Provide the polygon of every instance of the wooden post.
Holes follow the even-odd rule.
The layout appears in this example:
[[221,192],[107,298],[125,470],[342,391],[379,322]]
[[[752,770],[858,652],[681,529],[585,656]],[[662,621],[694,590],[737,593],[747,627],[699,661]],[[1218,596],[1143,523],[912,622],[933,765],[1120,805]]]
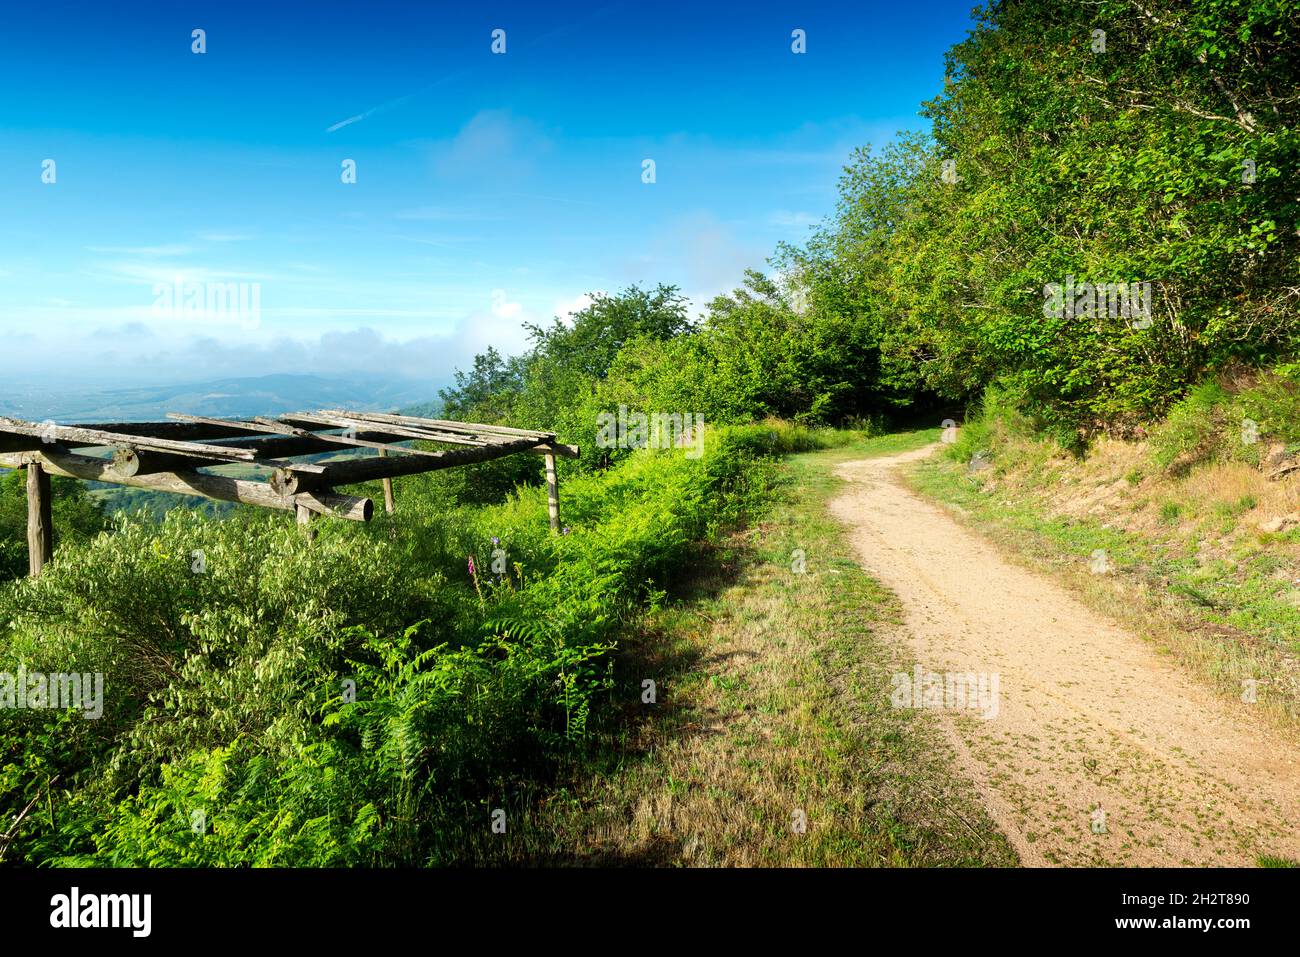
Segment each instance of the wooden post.
[[53,557],[53,538],[51,488],[51,478],[38,463],[33,462],[27,465],[27,484],[28,506],[27,531],[29,554],[29,576],[36,577]]
[[558,481],[555,455],[548,452],[545,456],[545,465],[549,515],[550,519],[550,527],[553,532],[560,532],[560,526]]
[[296,523],[303,528],[308,540],[314,540],[316,536],[316,531],[311,526],[315,513],[305,506],[301,504],[296,504]]
[[[384,477],[382,481],[384,496],[386,513],[391,514],[395,513],[395,501],[392,481],[392,477]],[[387,457],[388,453],[386,449],[381,448],[379,451],[379,457]]]

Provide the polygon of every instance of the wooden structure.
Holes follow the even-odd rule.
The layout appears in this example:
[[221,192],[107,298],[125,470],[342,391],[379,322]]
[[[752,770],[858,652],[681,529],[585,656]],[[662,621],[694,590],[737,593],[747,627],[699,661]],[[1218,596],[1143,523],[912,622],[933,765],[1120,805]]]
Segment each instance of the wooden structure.
[[[299,524],[307,525],[317,515],[330,515],[354,521],[369,521],[373,513],[373,500],[337,492],[337,488],[380,479],[388,513],[395,510],[393,478],[480,462],[520,453],[544,455],[551,530],[560,530],[556,456],[577,457],[578,447],[558,443],[554,433],[390,414],[327,410],[243,420],[221,419],[170,413],[166,422],[67,425],[35,423],[0,416],[0,467],[27,470],[29,573],[36,576],[53,555],[50,476],[55,475],[293,511]],[[267,472],[263,480],[248,480],[207,473],[204,469],[238,463]],[[294,459],[351,451],[350,457],[313,462]],[[410,449],[412,440],[434,444],[432,449]]]

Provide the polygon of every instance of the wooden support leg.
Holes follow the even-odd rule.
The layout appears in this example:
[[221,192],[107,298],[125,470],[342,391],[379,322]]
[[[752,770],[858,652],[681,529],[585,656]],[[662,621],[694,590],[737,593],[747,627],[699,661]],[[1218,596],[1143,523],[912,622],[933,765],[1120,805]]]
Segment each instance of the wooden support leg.
[[560,527],[558,481],[555,455],[548,453],[545,457],[545,467],[550,525],[552,532],[560,532]]
[[27,531],[29,554],[29,576],[36,577],[53,557],[53,538],[51,484],[50,477],[38,463],[33,462],[27,465],[27,484],[28,506]]
[[[384,495],[386,513],[391,514],[395,513],[395,501],[392,480],[391,478],[383,478],[382,483]],[[381,448],[379,451],[379,457],[387,457],[388,453],[386,449]]]
[[298,525],[302,527],[306,535],[309,540],[314,540],[316,536],[316,531],[311,526],[315,513],[305,506],[300,504],[296,506],[296,521]]

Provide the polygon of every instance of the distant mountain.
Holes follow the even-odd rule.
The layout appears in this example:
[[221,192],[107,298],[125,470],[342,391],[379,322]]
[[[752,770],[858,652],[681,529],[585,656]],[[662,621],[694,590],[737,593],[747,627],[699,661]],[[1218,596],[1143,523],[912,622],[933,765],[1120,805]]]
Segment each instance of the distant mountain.
[[417,406],[423,410],[440,404],[428,401],[443,383],[374,379],[341,379],[289,374],[246,378],[231,378],[192,383],[79,392],[31,387],[16,395],[0,394],[0,414],[35,421],[53,420],[61,423],[160,420],[172,411],[212,417],[246,417],[325,408],[349,408],[361,411],[376,411]]

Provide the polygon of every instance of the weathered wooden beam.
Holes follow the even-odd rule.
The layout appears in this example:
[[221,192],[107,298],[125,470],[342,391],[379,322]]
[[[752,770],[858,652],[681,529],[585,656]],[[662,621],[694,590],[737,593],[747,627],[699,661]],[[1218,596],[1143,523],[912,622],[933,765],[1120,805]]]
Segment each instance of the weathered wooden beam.
[[33,462],[27,465],[27,495],[28,501],[27,536],[29,555],[29,576],[34,577],[39,575],[43,567],[53,559],[53,546],[52,497],[50,476],[39,463]]
[[[352,448],[374,448],[383,452],[398,451],[405,455],[420,456],[428,453],[395,445],[393,440],[404,441],[420,439],[478,446],[484,443],[459,436],[442,436],[389,427],[382,433],[356,433],[354,423],[329,417],[303,413],[301,418],[288,417],[288,421],[276,421],[257,417],[246,425],[284,438],[279,440],[269,439],[247,444],[261,457],[268,454],[275,454],[282,458],[341,446]],[[354,435],[338,435],[314,432],[291,425],[289,421],[305,421],[318,427],[353,429]],[[167,413],[180,420],[214,422],[225,421],[172,413]]]
[[73,447],[96,446],[124,446],[145,448],[153,450],[183,453],[226,461],[251,461],[256,457],[254,451],[232,446],[218,446],[199,443],[157,438],[53,424],[37,424],[0,416],[0,432],[37,437],[49,443],[58,443]]
[[454,432],[477,434],[492,433],[516,436],[534,436],[540,439],[553,439],[556,435],[550,432],[522,429],[479,423],[467,423],[450,420],[441,420],[382,413],[352,412],[341,410],[322,410],[321,414],[343,416],[359,420],[444,430]]
[[420,429],[404,426],[370,422],[366,420],[354,419],[341,415],[314,413],[289,413],[280,417],[283,422],[298,422],[318,427],[339,428],[357,431],[365,427],[380,428],[387,434],[400,437],[404,440],[420,440],[479,446],[499,441],[501,437],[495,436],[485,439],[463,434],[446,433],[428,429]]
[[0,455],[0,466],[11,468],[25,467],[34,462],[51,474],[89,481],[98,481],[183,495],[191,495],[267,508],[294,511],[301,504],[311,511],[355,521],[369,521],[373,515],[372,499],[339,494],[328,489],[282,496],[265,483],[247,481],[189,471],[131,476],[121,476],[114,472],[112,461],[68,452],[47,451]]
[[289,465],[290,466],[277,468],[268,479],[269,486],[280,496],[292,496],[299,493],[327,488],[332,484],[327,475],[326,466],[320,465],[303,466]]
[[49,444],[43,441],[40,437],[0,432],[0,453],[7,452],[19,452],[39,450]]
[[[181,472],[231,463],[198,457],[129,448],[114,449],[112,461],[114,474],[128,477],[142,475]],[[304,475],[314,479],[324,474],[324,466],[308,463],[296,463],[280,460],[238,464],[251,464],[261,467],[272,468],[289,475]],[[277,486],[275,491],[291,494],[297,491],[296,487],[283,491]]]
[[536,454],[551,455],[568,458],[576,458],[580,457],[580,447],[576,445],[556,443],[551,443],[539,444],[530,450]]
[[[385,503],[385,510],[387,514],[393,514],[395,511],[395,502],[393,484],[391,477],[384,477],[382,481]],[[380,457],[388,457],[388,451],[384,448],[380,448],[378,453]]]
[[471,448],[426,453],[418,458],[412,456],[358,459],[323,464],[326,471],[324,481],[334,487],[381,479],[427,472],[495,459],[530,450],[536,442],[530,437],[511,442]]
[[[353,428],[365,424],[367,431],[357,431],[354,437],[327,434],[296,427],[283,420],[275,423],[258,416],[252,422],[275,436],[242,442],[241,447],[254,451],[258,460],[290,457],[329,451],[337,445],[382,449],[410,454],[420,454],[420,450],[405,448],[396,443],[419,440],[478,446],[486,443],[459,435],[430,434],[415,430],[387,427],[380,423],[339,422],[337,417],[311,414],[313,421],[299,420],[319,428]],[[567,458],[578,458],[579,446],[547,442],[529,451],[542,455],[553,449],[555,454]],[[207,419],[170,413],[180,419],[217,423],[229,420]],[[284,418],[293,420],[292,414]]]
[[[367,414],[365,419],[348,418],[352,414],[332,413],[293,413],[280,417],[285,421],[297,421],[320,426],[357,429],[364,426],[384,429],[386,434],[399,436],[405,440],[419,440],[468,445],[500,444],[525,435],[547,436],[545,440],[529,451],[539,454],[552,454],[575,459],[580,455],[579,446],[554,442],[554,433],[537,433],[526,430],[505,430],[500,432],[454,435],[406,425],[392,425],[370,420],[381,418]],[[407,419],[414,421],[432,421],[399,416],[387,416],[382,418]],[[479,429],[478,424],[466,428]]]
[[112,458],[113,472],[117,475],[126,477],[189,470],[212,464],[210,460],[204,460],[173,453],[156,452],[126,447],[114,449]]
[[560,532],[559,492],[556,460],[554,454],[546,454],[545,459],[545,467],[548,503],[548,511],[551,530],[556,533]]
[[[250,439],[240,443],[242,447],[250,449],[256,453],[258,461],[289,458],[299,455],[314,454],[323,452],[338,451],[339,445],[326,440],[326,436],[308,432],[304,432],[302,436],[279,435],[258,439]],[[392,439],[384,433],[376,432],[358,433],[358,438],[384,445],[392,445]],[[404,438],[398,441],[409,441]]]
[[299,503],[296,507],[296,523],[303,531],[306,537],[310,541],[315,540],[317,534],[315,529],[311,527],[313,519],[315,518],[315,513],[306,506]]
[[103,431],[141,437],[186,441],[191,440],[239,438],[259,433],[216,420],[211,423],[170,421],[164,422],[106,423],[80,423],[71,425],[72,428]]
[[[286,421],[271,420],[263,417],[257,417],[252,420],[241,424],[262,433],[302,440],[314,440],[317,444],[342,446],[357,448],[388,448],[392,443],[373,439],[313,432],[293,426]],[[212,419],[175,413],[167,413],[179,420],[186,421],[217,423],[224,422],[229,420]],[[329,427],[350,428],[352,423],[336,424],[322,422]],[[260,452],[268,443],[263,442],[254,450]],[[414,454],[416,450],[404,450]]]

